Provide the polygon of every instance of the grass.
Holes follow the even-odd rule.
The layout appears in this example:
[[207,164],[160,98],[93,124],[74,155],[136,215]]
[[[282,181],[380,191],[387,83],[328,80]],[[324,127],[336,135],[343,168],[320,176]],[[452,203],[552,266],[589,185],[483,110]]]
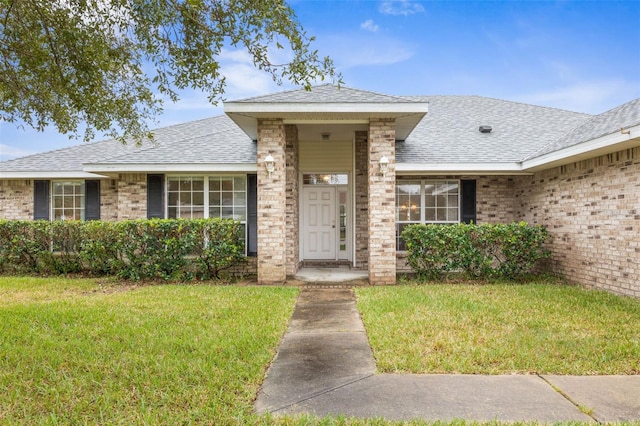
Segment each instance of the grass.
[[[135,286],[81,279],[0,277],[0,425],[29,424],[160,424],[382,426],[399,425],[501,425],[497,422],[485,423],[461,420],[438,422],[393,422],[380,419],[363,419],[306,415],[277,417],[253,414],[253,401],[290,317],[298,289],[271,287],[228,287],[204,285],[169,285]],[[535,310],[538,304],[557,303],[557,309],[564,309],[572,296],[577,315],[589,309],[593,317],[610,316],[610,336],[631,335],[635,327],[635,372],[638,368],[638,302],[580,290],[540,286],[400,286],[385,288],[361,288],[357,290],[370,335],[383,323],[392,336],[404,335],[405,353],[414,347],[407,342],[424,333],[425,313],[432,311],[438,316],[462,318],[460,325],[467,324],[492,328],[490,318],[506,307],[506,319],[518,323],[518,298],[529,298],[529,309]],[[480,322],[474,311],[494,312]],[[595,297],[590,305],[580,301],[585,297]],[[434,323],[427,328],[436,329],[442,324]],[[431,308],[424,310],[419,307],[423,302]],[[546,301],[534,303],[537,296]],[[461,307],[467,313],[458,316]],[[416,320],[420,326],[409,327]],[[396,332],[406,327],[406,334]]]
[[225,287],[164,285],[140,287],[123,291],[117,287],[101,287],[91,280],[74,280],[1,277],[0,285],[0,424],[186,424],[190,423],[249,424],[256,422],[252,403],[291,314],[298,290],[294,288]]
[[614,374],[640,374],[640,301],[597,291],[588,291],[575,286],[537,283],[521,285],[507,284],[472,285],[462,284],[357,288],[358,303],[376,359],[379,372],[429,373],[507,374],[511,373],[595,375]]

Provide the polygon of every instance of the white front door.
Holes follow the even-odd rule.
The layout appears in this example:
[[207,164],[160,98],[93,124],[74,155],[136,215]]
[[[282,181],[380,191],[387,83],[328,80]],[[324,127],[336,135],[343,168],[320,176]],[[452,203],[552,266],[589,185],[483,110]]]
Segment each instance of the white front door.
[[336,259],[336,237],[337,233],[336,220],[336,188],[329,186],[309,186],[303,188],[303,253],[304,259],[311,260],[332,260]]

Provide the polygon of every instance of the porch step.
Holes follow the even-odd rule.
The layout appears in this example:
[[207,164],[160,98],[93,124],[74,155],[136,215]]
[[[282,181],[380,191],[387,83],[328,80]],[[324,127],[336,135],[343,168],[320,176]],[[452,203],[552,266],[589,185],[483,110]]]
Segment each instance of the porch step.
[[305,260],[301,262],[300,268],[335,268],[354,269],[350,261],[346,260]]

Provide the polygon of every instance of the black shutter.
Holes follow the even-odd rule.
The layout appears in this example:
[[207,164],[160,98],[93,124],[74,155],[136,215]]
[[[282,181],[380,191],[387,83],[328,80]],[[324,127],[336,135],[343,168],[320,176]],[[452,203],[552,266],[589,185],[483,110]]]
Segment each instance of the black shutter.
[[257,256],[257,175],[247,175],[247,221],[246,223],[247,227],[247,254],[250,256]]
[[34,180],[34,220],[50,220],[50,180]]
[[461,191],[462,195],[461,204],[461,222],[466,223],[476,223],[476,180],[461,180]]
[[85,180],[85,220],[100,220],[100,180]]
[[147,177],[147,219],[157,218],[164,219],[164,175],[150,174]]

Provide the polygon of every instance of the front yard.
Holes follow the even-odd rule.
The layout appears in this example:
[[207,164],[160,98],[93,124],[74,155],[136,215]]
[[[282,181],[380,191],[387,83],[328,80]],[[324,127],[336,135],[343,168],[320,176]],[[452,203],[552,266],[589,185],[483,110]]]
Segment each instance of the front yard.
[[593,375],[622,374],[640,374],[640,300],[620,297],[599,291],[588,291],[578,287],[548,283],[534,283],[525,285],[507,284],[473,285],[458,284],[357,288],[358,303],[376,360],[379,372],[392,373],[546,374]]
[[186,285],[166,285],[126,288],[110,285],[102,288],[92,280],[17,278],[1,277],[0,283],[0,424],[251,424],[255,422],[252,403],[262,381],[266,366],[272,361],[279,340],[286,328],[298,292],[297,288],[222,287]]
[[[126,286],[82,279],[0,277],[0,424],[321,424],[332,425],[397,424],[381,420],[299,417],[274,418],[254,415],[252,402],[286,328],[299,290],[292,287],[246,287],[195,285]],[[357,288],[358,301],[381,372],[559,373],[564,374],[640,374],[640,301],[563,286],[544,284],[523,285],[436,285]]]

